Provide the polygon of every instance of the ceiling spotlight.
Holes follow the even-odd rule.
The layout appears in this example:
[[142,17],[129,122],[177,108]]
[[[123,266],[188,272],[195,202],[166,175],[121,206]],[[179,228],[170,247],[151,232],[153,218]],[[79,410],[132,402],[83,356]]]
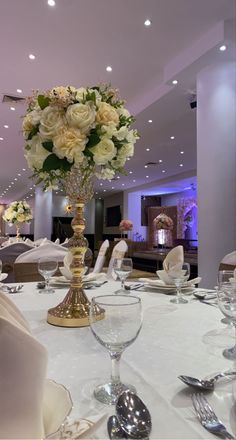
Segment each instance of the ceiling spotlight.
[[4,129],[5,127],[6,129],[10,127],[8,125],[4,125]]
[[5,139],[2,137],[0,137],[0,141],[3,141]]
[[34,60],[36,58],[34,54],[29,54],[29,59]]
[[103,183],[100,183],[100,186],[103,186]]
[[163,170],[162,169],[162,173],[165,173],[167,171]]
[[175,139],[175,136],[171,136],[170,139],[173,140]]
[[150,26],[152,22],[151,21],[150,19],[146,19],[144,23],[145,26],[148,27]]
[[112,71],[112,67],[111,66],[107,66],[106,69],[107,72],[111,72]]
[[173,80],[172,83],[173,85],[177,85],[178,84],[178,80]]
[[146,148],[146,151],[150,151],[150,148]]
[[153,122],[152,119],[149,119],[148,122],[151,123]]
[[144,168],[148,168],[148,165],[145,165]]
[[130,157],[128,157],[127,160],[130,160]]
[[98,192],[95,192],[95,194],[98,194]]
[[146,176],[146,178],[149,178],[149,176]]
[[114,187],[110,188],[113,189],[114,189]]
[[181,164],[179,164],[180,167],[184,167],[183,166],[182,162]]
[[18,172],[18,176],[21,176],[20,172],[19,174]]
[[48,0],[48,5],[51,6],[55,6],[56,3],[55,0]]
[[104,189],[103,192],[106,192],[106,189]]
[[122,183],[122,187],[123,186],[126,184]]
[[134,172],[130,171],[129,170],[129,174],[132,174]]
[[184,154],[184,151],[180,151],[180,154]]
[[15,107],[10,107],[10,110],[15,111]]
[[117,176],[117,179],[120,179],[120,176]]
[[136,181],[137,180],[133,180],[134,184]]
[[221,45],[223,46],[220,46],[219,50],[221,51],[225,51],[227,48],[227,46],[225,45]]
[[15,178],[13,179],[16,181],[19,179]]
[[23,167],[22,171],[26,171],[25,167],[24,169]]
[[20,94],[22,93],[22,89],[17,89],[17,93],[21,93]]
[[157,162],[162,163],[163,161],[161,159]]

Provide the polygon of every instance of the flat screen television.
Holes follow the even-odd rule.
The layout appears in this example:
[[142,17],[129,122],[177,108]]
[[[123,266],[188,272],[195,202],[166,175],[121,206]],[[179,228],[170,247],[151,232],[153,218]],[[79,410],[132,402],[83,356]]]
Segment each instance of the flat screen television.
[[119,224],[121,220],[121,210],[120,205],[116,205],[118,206],[114,206],[106,208],[106,226],[109,227],[119,226]]

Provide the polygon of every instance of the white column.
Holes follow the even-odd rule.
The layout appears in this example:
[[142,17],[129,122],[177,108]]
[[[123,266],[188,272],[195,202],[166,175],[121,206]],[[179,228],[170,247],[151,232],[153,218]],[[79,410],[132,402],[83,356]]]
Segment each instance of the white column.
[[51,240],[52,226],[52,191],[44,192],[41,187],[37,187],[35,191],[35,197],[34,220],[34,240],[45,237]]
[[199,222],[198,233],[199,243],[198,270],[203,279],[202,285],[208,287],[216,286],[217,275],[219,264],[224,255],[236,249],[236,62],[228,62],[210,66],[198,74],[197,82],[197,165],[198,187],[198,210]]

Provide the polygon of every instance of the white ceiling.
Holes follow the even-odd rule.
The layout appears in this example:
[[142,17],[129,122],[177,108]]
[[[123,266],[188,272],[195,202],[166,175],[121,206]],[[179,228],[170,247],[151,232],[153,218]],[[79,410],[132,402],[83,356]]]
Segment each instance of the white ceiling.
[[[225,32],[231,27],[234,31],[234,23],[222,23],[228,19],[236,19],[236,4],[233,0],[57,0],[54,7],[48,6],[47,0],[0,0],[0,94],[18,95],[17,88],[23,89],[23,97],[31,95],[33,89],[43,90],[59,85],[87,86],[101,82],[111,82],[113,86],[120,89],[121,97],[126,99],[128,108],[137,116],[136,126],[142,138],[136,145],[135,155],[127,164],[128,175],[112,182],[96,182],[97,196],[105,196],[114,192],[175,175],[196,169],[196,112],[189,107],[189,90],[195,89],[196,75],[201,68],[210,63],[235,57],[235,41]],[[14,183],[4,196],[0,197],[0,202],[6,203],[32,192],[32,181],[28,179],[29,174],[23,154],[23,138],[21,132],[21,117],[25,111],[24,104],[16,104],[16,111],[11,111],[9,104],[0,102],[0,111],[0,144],[0,196],[13,181]],[[149,161],[158,162],[159,158],[164,162],[152,167],[144,168],[145,163]],[[218,52],[219,45],[227,41],[227,52]],[[143,25],[146,18],[152,19],[152,25],[148,28]],[[31,52],[37,57],[34,61],[27,58]],[[171,82],[176,77],[180,83],[174,87]],[[113,69],[111,73],[106,72],[106,65],[111,65]],[[153,120],[152,124],[148,123],[149,118]],[[10,128],[3,128],[6,123]],[[169,139],[174,134],[175,140]]]

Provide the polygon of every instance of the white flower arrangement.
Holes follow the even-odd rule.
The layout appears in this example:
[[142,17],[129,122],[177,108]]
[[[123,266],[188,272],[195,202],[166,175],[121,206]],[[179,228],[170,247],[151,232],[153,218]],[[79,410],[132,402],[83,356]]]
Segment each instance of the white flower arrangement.
[[23,134],[26,141],[25,148],[25,156],[29,167],[33,172],[33,177],[37,178],[37,183],[44,182],[45,188],[56,188],[59,181],[63,181],[73,165],[81,170],[87,176],[94,175],[100,179],[112,179],[117,172],[124,173],[124,167],[126,160],[134,154],[134,144],[139,137],[137,131],[129,128],[135,120],[124,107],[124,102],[118,98],[117,91],[106,85],[101,85],[95,87],[78,89],[72,86],[62,87],[56,87],[42,94],[36,92],[29,102],[27,113],[23,120]]
[[8,207],[5,211],[3,217],[3,218],[6,222],[14,224],[17,223],[30,223],[33,217],[32,214],[32,210],[30,206],[27,202],[23,201],[13,201]]
[[174,225],[174,223],[172,219],[170,217],[163,213],[161,213],[153,220],[153,224],[156,230],[162,230],[160,229],[168,230],[172,230]]

